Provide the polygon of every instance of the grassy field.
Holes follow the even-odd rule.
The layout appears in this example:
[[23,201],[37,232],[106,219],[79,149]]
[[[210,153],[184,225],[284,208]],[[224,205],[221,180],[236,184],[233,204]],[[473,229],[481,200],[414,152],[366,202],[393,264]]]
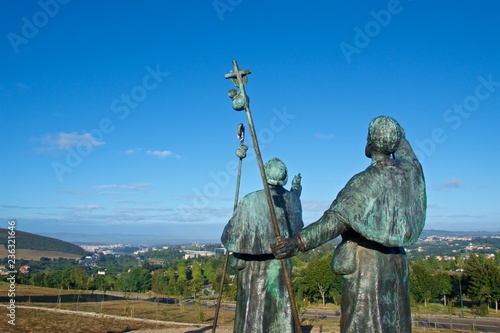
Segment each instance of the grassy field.
[[129,332],[141,329],[153,329],[174,327],[172,325],[152,324],[139,321],[127,320],[121,320],[109,318],[97,317],[90,317],[68,314],[55,313],[30,309],[16,309],[16,317],[15,326],[6,323],[7,319],[7,307],[1,306],[0,313],[2,332],[17,333],[21,332],[30,333],[64,332],[87,333],[96,333]]
[[[76,311],[72,314],[51,312],[33,309],[16,308],[16,327],[6,324],[8,319],[6,303],[0,304],[0,313],[2,332],[44,332],[85,332],[98,333],[129,332],[141,329],[155,329],[176,327],[176,325],[166,322],[189,323],[206,328],[212,324],[214,315],[214,308],[208,308],[197,305],[191,306],[173,305],[129,299],[100,302],[88,302],[78,301],[59,304],[55,303],[25,302],[15,304],[55,309]],[[16,296],[34,296],[79,295],[79,291],[69,290],[62,290],[21,285],[16,285]],[[310,319],[302,319],[303,332],[320,332],[327,333],[340,331],[338,320]],[[234,320],[234,311],[220,310],[218,324],[222,327],[231,327]],[[431,311],[435,314],[448,314],[446,306],[432,304],[425,309],[419,308],[419,313],[425,313]],[[417,333],[427,332],[440,333],[464,332],[455,330],[432,329],[415,327],[412,332]],[[0,296],[7,296],[9,286],[5,283],[0,283]],[[133,320],[135,318],[148,319],[161,322],[149,322]],[[93,318],[77,312],[92,313],[96,314]],[[328,309],[338,309],[337,306],[329,305],[321,308]],[[106,315],[111,315],[123,317],[121,319],[104,317]],[[179,325],[179,332],[185,332]],[[471,313],[466,311],[466,315],[472,315]],[[205,328],[198,331],[205,332]],[[134,294],[134,298],[138,295]]]
[[[71,254],[55,251],[42,251],[36,250],[20,249],[16,249],[15,255],[17,260],[21,259],[28,260],[38,260],[43,257],[52,259],[56,259],[60,257],[70,259],[79,259],[82,257],[79,255]],[[4,247],[0,246],[0,258],[7,257],[9,253]]]
[[[73,290],[68,290],[60,289],[62,290],[51,288],[39,287],[28,285],[16,285],[16,296],[47,296],[56,295],[73,294],[76,292]],[[7,296],[9,288],[9,284],[6,282],[0,282],[0,296]]]
[[[7,302],[0,305],[0,325],[2,332],[30,332],[34,333],[59,332],[110,332],[130,332],[134,330],[182,327],[171,323],[152,323],[134,320],[138,318],[170,322],[189,323],[200,326],[208,326],[212,324],[214,315],[214,309],[206,308],[199,306],[187,306],[173,305],[137,300],[122,300],[118,301],[94,302],[46,303],[29,302],[16,303],[17,306],[27,305],[31,307],[40,307],[75,311],[75,314],[57,313],[32,309],[16,308],[16,326],[7,324],[8,318]],[[48,296],[74,294],[79,292],[72,290],[62,290],[21,285],[16,285],[16,296]],[[231,326],[234,318],[234,312],[221,309],[218,322],[219,326]],[[7,296],[9,288],[8,283],[0,283],[0,296]],[[88,317],[77,313],[76,311],[98,314],[94,317]],[[119,319],[104,317],[104,315],[113,315],[123,317]]]

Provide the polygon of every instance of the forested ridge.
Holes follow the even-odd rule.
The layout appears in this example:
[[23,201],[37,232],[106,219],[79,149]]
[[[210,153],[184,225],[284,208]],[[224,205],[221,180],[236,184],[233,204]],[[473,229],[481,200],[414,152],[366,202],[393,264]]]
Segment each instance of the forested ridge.
[[[10,238],[15,240],[15,249],[24,249],[44,251],[56,251],[70,254],[83,255],[86,253],[81,247],[58,239],[38,235],[14,229],[15,233],[15,238]],[[4,247],[7,248],[8,238],[8,229],[0,228],[0,238]]]

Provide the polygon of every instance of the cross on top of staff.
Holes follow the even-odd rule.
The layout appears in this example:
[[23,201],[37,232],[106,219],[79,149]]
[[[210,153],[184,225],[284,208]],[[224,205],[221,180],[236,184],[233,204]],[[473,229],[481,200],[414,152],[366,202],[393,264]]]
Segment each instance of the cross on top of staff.
[[234,70],[231,70],[229,74],[225,74],[225,78],[227,79],[231,79],[234,84],[241,89],[242,89],[245,84],[247,84],[248,80],[249,79],[245,76],[252,73],[251,72],[250,70],[243,70],[239,69],[236,60],[232,61]]

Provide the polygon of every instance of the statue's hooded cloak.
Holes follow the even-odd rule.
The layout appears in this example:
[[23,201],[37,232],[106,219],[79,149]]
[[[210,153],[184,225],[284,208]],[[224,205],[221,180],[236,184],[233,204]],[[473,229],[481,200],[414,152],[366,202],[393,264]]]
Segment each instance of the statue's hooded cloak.
[[399,156],[394,160],[388,160],[387,164],[381,165],[376,164],[369,167],[363,172],[354,176],[341,191],[330,207],[336,211],[349,222],[349,226],[365,238],[388,247],[401,246],[409,246],[416,242],[425,224],[426,200],[424,176],[420,165],[417,160],[407,160]]
[[[277,243],[273,227],[268,204],[264,191],[260,190],[249,194],[242,198],[233,216],[225,227],[221,240],[225,247],[230,251],[238,253],[258,255],[265,254],[272,254],[271,244]],[[285,238],[289,237],[293,237],[295,233],[301,230],[303,226],[302,215],[302,211],[299,197],[292,192],[286,190],[280,186],[270,186],[271,192],[281,236]]]

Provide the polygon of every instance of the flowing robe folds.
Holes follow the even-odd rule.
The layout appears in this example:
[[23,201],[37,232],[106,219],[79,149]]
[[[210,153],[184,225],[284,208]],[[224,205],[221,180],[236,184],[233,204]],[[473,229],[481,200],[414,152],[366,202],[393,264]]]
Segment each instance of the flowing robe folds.
[[[227,250],[233,252],[232,265],[238,269],[238,283],[236,313],[234,328],[234,333],[256,333],[263,332],[290,333],[295,331],[291,307],[280,260],[275,259],[272,253],[271,246],[276,240],[265,192],[261,190],[249,194],[242,198],[233,216],[225,227],[221,240]],[[270,186],[271,195],[274,205],[281,236],[286,238],[291,237],[302,229],[303,225],[300,198],[293,192],[287,190],[280,186]],[[291,261],[287,258],[287,265],[291,273]]]
[[342,241],[335,251],[331,267],[335,273],[342,275],[341,324],[342,332],[361,332],[365,333],[378,332],[411,332],[411,316],[410,309],[408,264],[403,246],[409,246],[417,240],[425,224],[426,199],[424,178],[421,166],[406,139],[402,138],[398,148],[395,153],[395,158],[373,163],[364,171],[354,176],[340,192],[330,207],[320,219],[302,230],[297,237],[301,251],[312,249],[342,234]]

